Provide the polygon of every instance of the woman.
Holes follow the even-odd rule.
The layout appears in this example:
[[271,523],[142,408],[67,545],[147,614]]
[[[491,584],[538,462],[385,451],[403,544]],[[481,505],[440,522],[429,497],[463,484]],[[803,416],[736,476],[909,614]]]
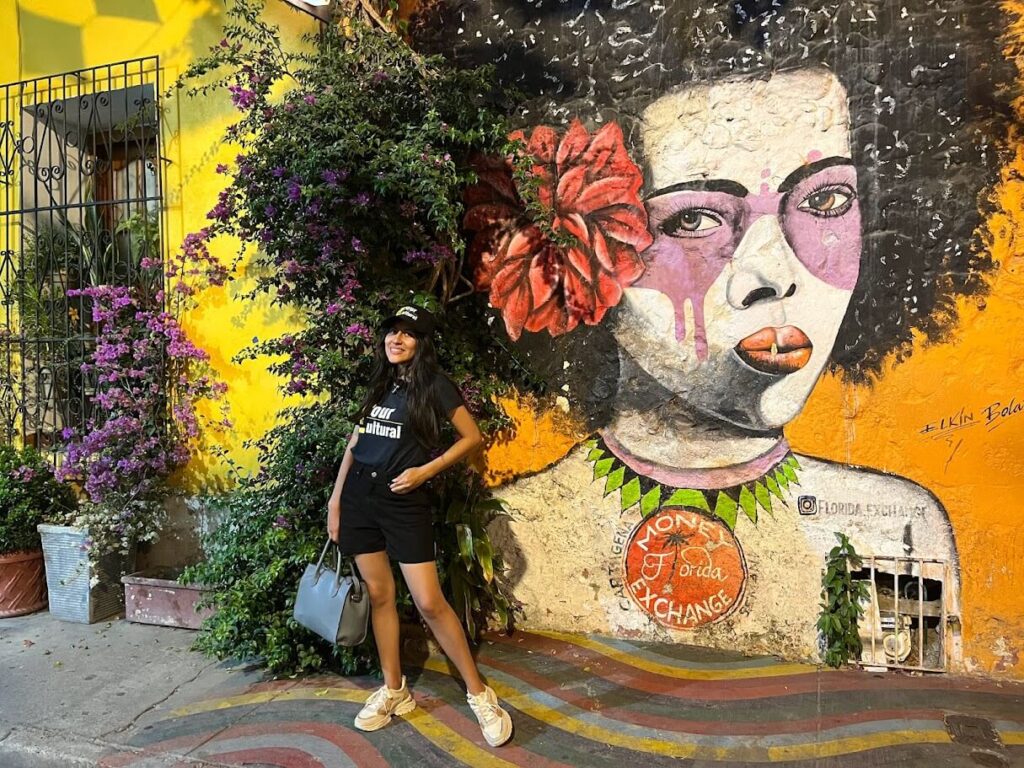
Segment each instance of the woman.
[[[489,745],[500,746],[512,737],[511,717],[499,706],[494,691],[483,683],[457,616],[443,596],[437,574],[430,502],[424,483],[474,452],[482,443],[481,434],[455,386],[439,371],[432,335],[437,323],[428,310],[406,305],[384,322],[369,392],[359,414],[359,423],[347,446],[328,507],[328,533],[346,555],[353,555],[370,597],[372,624],[385,684],[369,697],[354,721],[357,728],[370,732],[387,726],[393,715],[405,715],[416,707],[401,671],[399,653],[399,623],[390,558],[398,561],[414,603],[467,685],[467,700]],[[459,439],[443,453],[431,459],[431,450],[438,446],[445,421],[450,419]]]

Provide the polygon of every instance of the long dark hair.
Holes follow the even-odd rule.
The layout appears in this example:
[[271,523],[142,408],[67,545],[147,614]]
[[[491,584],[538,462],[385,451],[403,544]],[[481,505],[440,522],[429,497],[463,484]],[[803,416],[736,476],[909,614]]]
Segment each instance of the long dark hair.
[[392,327],[383,329],[375,346],[374,365],[367,394],[358,412],[359,422],[368,417],[372,408],[380,403],[395,385],[407,387],[407,395],[409,422],[414,436],[421,445],[428,449],[436,448],[440,443],[443,429],[447,422],[447,416],[443,411],[438,385],[439,375],[443,375],[438,362],[436,348],[431,336],[409,331],[417,340],[415,355],[405,368],[405,377],[400,376],[400,367],[388,361],[385,349],[385,340]]

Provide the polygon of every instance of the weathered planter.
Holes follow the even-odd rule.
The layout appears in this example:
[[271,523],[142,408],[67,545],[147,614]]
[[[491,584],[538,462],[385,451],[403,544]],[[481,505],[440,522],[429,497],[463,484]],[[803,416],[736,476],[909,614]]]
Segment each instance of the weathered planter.
[[31,550],[4,554],[0,554],[0,618],[6,618],[35,612],[47,606],[47,588],[42,550]]
[[93,623],[120,612],[123,608],[124,593],[120,583],[120,577],[134,561],[134,555],[127,558],[117,553],[103,557],[95,567],[90,561],[86,545],[89,530],[75,527],[42,524],[38,526],[44,552],[50,612],[58,619],[80,623]]
[[204,586],[192,584],[181,584],[177,580],[181,570],[165,568],[155,568],[123,576],[125,599],[125,619],[135,622],[193,629],[198,629],[206,618],[212,615],[215,609],[210,606],[197,610],[197,604],[207,590]]

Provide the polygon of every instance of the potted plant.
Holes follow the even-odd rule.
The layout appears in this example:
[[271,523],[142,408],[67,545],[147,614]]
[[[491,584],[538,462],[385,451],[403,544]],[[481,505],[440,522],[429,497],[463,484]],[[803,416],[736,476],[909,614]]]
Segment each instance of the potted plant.
[[97,338],[95,349],[81,369],[97,382],[92,411],[82,429],[64,429],[66,456],[57,476],[76,485],[82,497],[78,508],[40,527],[47,566],[51,612],[65,620],[91,623],[122,609],[124,597],[120,577],[133,570],[136,545],[156,540],[163,525],[169,478],[190,456],[190,441],[198,435],[197,399],[217,396],[223,389],[204,372],[207,356],[187,339],[178,322],[158,304],[162,297],[148,298],[145,293],[129,287],[106,285],[68,291],[68,297],[80,297],[89,307]]
[[35,449],[29,447],[19,450],[9,445],[0,445],[0,619],[34,612],[46,606],[47,592],[42,553],[37,525],[47,516],[74,508],[74,497],[70,489],[56,480],[49,464]]

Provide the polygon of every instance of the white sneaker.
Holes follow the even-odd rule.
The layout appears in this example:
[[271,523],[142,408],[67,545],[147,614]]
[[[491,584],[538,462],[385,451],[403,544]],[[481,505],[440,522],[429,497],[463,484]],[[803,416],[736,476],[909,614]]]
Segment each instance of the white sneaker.
[[496,694],[489,686],[485,686],[484,691],[476,695],[467,694],[467,701],[477,718],[486,741],[492,746],[499,746],[507,742],[512,737],[512,721],[507,712],[499,706]]
[[356,728],[363,731],[375,731],[384,727],[391,721],[393,715],[404,715],[415,709],[416,703],[406,685],[406,679],[403,675],[400,689],[394,690],[384,685],[371,695],[356,717],[354,723]]

